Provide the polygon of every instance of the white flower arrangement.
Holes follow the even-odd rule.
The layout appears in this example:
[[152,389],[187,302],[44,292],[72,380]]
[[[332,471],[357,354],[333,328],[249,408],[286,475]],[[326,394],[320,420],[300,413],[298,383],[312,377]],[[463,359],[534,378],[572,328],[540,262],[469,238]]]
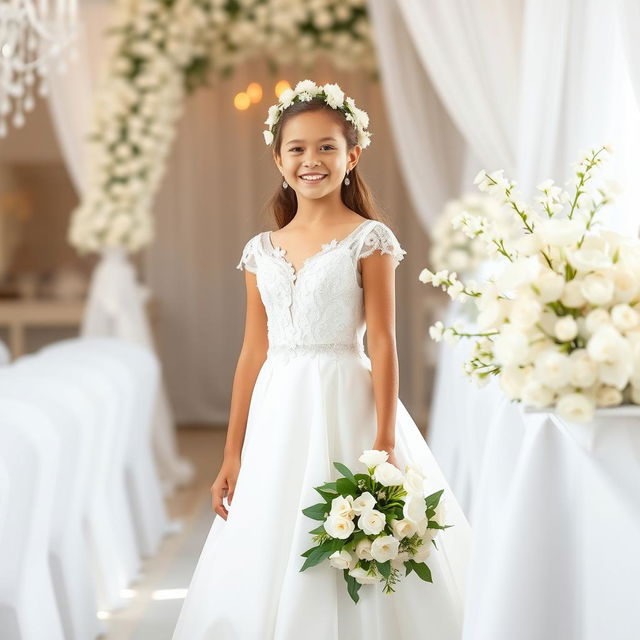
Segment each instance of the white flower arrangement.
[[[537,209],[523,201],[515,189],[515,183],[504,178],[502,172],[479,172],[475,181],[481,190],[503,198],[522,225],[521,236],[508,243],[499,237],[491,236],[483,243],[503,258],[504,268],[480,287],[475,283],[461,283],[455,272],[422,270],[420,281],[473,298],[478,308],[477,331],[466,332],[460,327],[445,327],[440,321],[430,328],[431,339],[455,342],[462,338],[473,338],[474,346],[472,356],[465,364],[465,371],[478,385],[486,384],[492,374],[499,376],[500,386],[509,398],[535,408],[554,408],[562,418],[572,422],[585,422],[592,419],[595,408],[616,406],[625,403],[640,404],[640,241],[598,226],[598,217],[602,208],[612,201],[613,185],[594,186],[595,168],[601,164],[608,147],[592,150],[575,165],[575,178],[569,183],[572,193],[555,186],[550,179],[538,185]],[[474,222],[473,229],[478,238],[488,235],[485,227]]]
[[[491,237],[512,238],[519,230],[509,210],[495,196],[478,194],[467,194],[459,198],[448,201],[445,205],[430,233],[431,242],[430,265],[434,271],[452,271],[462,276],[475,272],[488,257],[486,248],[482,242],[475,241],[478,237],[487,238]],[[491,231],[486,227],[491,225]]]
[[275,131],[284,111],[294,103],[308,101],[318,98],[323,100],[333,109],[340,110],[344,115],[346,120],[352,123],[357,133],[357,142],[363,149],[369,146],[371,138],[371,133],[367,131],[369,120],[368,114],[363,110],[359,109],[352,98],[346,96],[337,84],[326,84],[322,86],[318,86],[311,80],[306,79],[297,83],[295,89],[287,89],[280,95],[278,103],[269,108],[266,122],[268,129],[262,132],[267,146],[272,145],[275,135]]
[[308,517],[323,523],[310,532],[316,544],[301,555],[306,558],[301,572],[328,559],[330,566],[343,572],[349,595],[356,604],[359,599],[358,591],[363,584],[383,583],[383,592],[389,594],[395,591],[393,586],[413,571],[424,581],[432,582],[431,572],[425,561],[430,555],[432,544],[437,550],[436,535],[451,525],[443,525],[444,513],[442,498],[443,490],[427,495],[425,478],[418,470],[408,465],[404,472],[388,462],[387,451],[367,450],[358,458],[367,468],[367,473],[354,474],[343,464],[334,461],[335,468],[344,476],[315,488],[324,501],[302,510]]
[[[375,65],[365,0],[307,0],[140,0],[134,3],[121,0],[115,6],[115,23],[110,31],[115,39],[94,108],[88,163],[88,185],[81,202],[72,215],[67,239],[82,253],[97,252],[106,247],[119,246],[132,253],[151,243],[154,231],[151,208],[176,131],[176,124],[182,112],[185,94],[203,84],[209,77],[226,76],[241,62],[257,54],[266,57],[272,68],[295,61],[307,67],[320,55],[328,56],[339,67],[374,73]],[[335,101],[339,95],[334,91],[329,98]]]

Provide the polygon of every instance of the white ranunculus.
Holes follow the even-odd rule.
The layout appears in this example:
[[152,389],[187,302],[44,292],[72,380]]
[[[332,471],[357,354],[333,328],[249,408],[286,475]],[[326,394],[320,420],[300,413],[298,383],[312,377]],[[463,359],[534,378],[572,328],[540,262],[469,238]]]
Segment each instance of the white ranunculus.
[[352,501],[352,509],[356,515],[360,515],[366,511],[370,510],[374,508],[376,504],[376,499],[370,492],[366,491]]
[[353,568],[355,565],[354,559],[349,552],[343,549],[344,550],[339,550],[330,555],[328,559],[331,566],[337,569],[341,570]]
[[529,329],[535,325],[541,315],[542,309],[540,302],[531,296],[525,295],[517,298],[514,302],[511,308],[511,312],[509,317],[511,324],[521,329]]
[[574,339],[578,332],[578,326],[575,320],[572,316],[568,315],[561,318],[556,322],[554,330],[555,336],[562,342],[568,342]]
[[529,347],[529,340],[527,334],[518,328],[507,325],[502,328],[499,335],[494,340],[494,357],[496,362],[504,366],[515,366],[526,363]]
[[532,287],[534,287],[539,298],[542,303],[546,303],[556,301],[561,297],[565,284],[564,277],[548,269],[543,269],[536,280],[532,283]]
[[392,568],[396,569],[402,572],[402,576],[406,574],[406,569],[404,563],[411,558],[410,554],[406,551],[400,551],[396,557],[391,560],[391,564]]
[[356,545],[355,552],[358,558],[362,560],[372,560],[371,550],[372,542],[369,538],[364,538],[359,541]]
[[589,249],[584,247],[576,250],[567,252],[567,258],[572,267],[578,271],[583,272],[597,271],[610,267],[612,263],[611,259],[604,251],[596,249]]
[[615,387],[602,385],[597,389],[595,396],[597,407],[608,407],[617,406],[621,404],[623,400],[623,396],[621,391]]
[[534,364],[534,369],[537,380],[541,383],[553,388],[560,388],[567,384],[570,378],[571,372],[571,365],[568,356],[554,349],[550,349],[541,353],[536,360]]
[[374,468],[383,463],[387,461],[389,456],[388,452],[383,450],[365,450],[359,458],[359,461],[365,464],[369,468]]
[[627,331],[636,327],[640,321],[640,317],[637,311],[635,310],[627,304],[618,304],[611,309],[611,319],[614,326],[621,331]]
[[525,382],[527,377],[524,369],[514,366],[507,366],[501,370],[499,378],[500,386],[507,397],[511,400],[520,399]]
[[401,520],[392,519],[391,526],[394,534],[398,539],[402,539],[406,537],[410,537],[415,534],[416,530],[416,523],[413,522],[405,518]]
[[376,467],[373,476],[376,481],[385,486],[390,486],[403,485],[404,477],[400,470],[389,462],[383,462]]
[[581,282],[581,292],[588,302],[595,305],[605,305],[611,302],[614,294],[615,285],[613,280],[602,273],[597,272],[588,274]]
[[352,503],[349,499],[342,496],[337,496],[332,500],[332,504],[330,512],[330,515],[337,515],[345,518],[352,519],[355,514]]
[[632,301],[638,295],[640,284],[638,277],[634,271],[626,266],[616,265],[616,267],[608,271],[614,283],[615,290],[614,295],[614,302],[621,303],[627,303]]
[[590,357],[597,362],[616,362],[624,358],[628,354],[629,344],[618,331],[616,328],[608,324],[602,324],[595,332],[588,341],[587,348]]
[[424,476],[414,469],[410,468],[406,472],[403,483],[403,487],[409,495],[415,494],[424,497],[424,484],[425,480]]
[[380,581],[380,576],[376,573],[374,576],[368,575],[368,571],[361,567],[357,567],[350,570],[349,573],[359,584],[375,584]]
[[384,528],[386,522],[384,514],[375,509],[370,509],[362,513],[358,519],[358,526],[366,535],[378,535]]
[[585,330],[589,336],[595,334],[596,332],[601,326],[611,324],[611,319],[609,313],[604,309],[594,309],[588,313],[585,319]]
[[605,384],[622,390],[626,387],[633,373],[633,360],[629,357],[621,357],[620,359],[612,362],[600,362],[598,368],[598,376],[600,381]]
[[508,264],[496,279],[496,286],[500,289],[506,291],[517,289],[535,282],[541,270],[541,265],[537,256],[530,257],[521,257]]
[[329,536],[340,539],[347,539],[355,529],[354,521],[341,516],[333,515],[329,515],[324,523],[324,527]]
[[405,498],[405,502],[403,506],[403,512],[404,518],[415,524],[419,522],[425,517],[426,505],[424,498],[414,495],[410,495]]
[[590,357],[586,349],[576,349],[570,354],[569,358],[571,362],[571,370],[570,383],[579,388],[587,388],[591,386],[596,382],[598,375],[598,366]]
[[586,303],[586,300],[582,294],[581,289],[581,281],[575,279],[565,283],[563,289],[560,299],[561,303],[567,307],[572,308],[578,308],[582,306]]
[[525,384],[522,390],[522,402],[527,405],[537,408],[542,408],[550,406],[553,402],[555,395],[552,389],[535,380],[531,380]]
[[585,229],[584,224],[574,219],[560,219],[552,218],[550,219],[544,219],[536,225],[536,232],[540,234],[544,244],[552,245],[563,248],[576,244],[580,239],[584,233]]
[[570,393],[560,397],[556,405],[556,409],[561,418],[569,422],[581,423],[591,421],[595,408],[595,404],[591,398],[581,393]]
[[385,536],[379,536],[373,540],[371,548],[371,555],[376,561],[382,563],[391,560],[397,556],[399,548],[399,540],[390,534]]

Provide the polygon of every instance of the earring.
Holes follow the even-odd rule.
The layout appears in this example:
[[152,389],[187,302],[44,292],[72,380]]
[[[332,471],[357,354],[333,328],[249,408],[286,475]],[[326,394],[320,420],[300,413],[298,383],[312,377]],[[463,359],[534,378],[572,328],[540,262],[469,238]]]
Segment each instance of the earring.
[[348,176],[349,172],[347,172],[344,182],[345,185],[348,186],[349,186],[351,181],[350,180]]
[[289,185],[288,184],[286,181],[283,181],[282,185],[283,189],[287,189]]

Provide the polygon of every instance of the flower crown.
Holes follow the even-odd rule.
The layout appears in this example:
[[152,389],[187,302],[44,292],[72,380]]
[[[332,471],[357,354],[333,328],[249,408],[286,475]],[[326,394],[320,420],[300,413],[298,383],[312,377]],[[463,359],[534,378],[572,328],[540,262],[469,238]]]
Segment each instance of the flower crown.
[[340,110],[344,115],[345,119],[353,124],[357,132],[357,142],[363,149],[369,146],[372,134],[366,130],[369,124],[369,117],[366,112],[356,107],[354,101],[351,97],[347,97],[337,84],[326,84],[322,86],[318,86],[311,80],[306,79],[297,83],[295,89],[287,89],[280,94],[278,104],[272,105],[268,111],[268,117],[265,123],[269,128],[262,132],[267,146],[272,145],[274,138],[274,130],[279,121],[284,110],[296,102],[310,101],[314,98],[322,98],[331,108]]

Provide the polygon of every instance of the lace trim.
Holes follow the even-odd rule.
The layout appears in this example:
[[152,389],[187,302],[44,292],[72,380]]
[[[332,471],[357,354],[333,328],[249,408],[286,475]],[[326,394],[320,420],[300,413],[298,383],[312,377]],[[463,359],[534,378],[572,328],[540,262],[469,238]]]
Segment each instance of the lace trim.
[[401,247],[397,239],[391,230],[384,223],[379,223],[371,228],[364,239],[360,253],[358,258],[365,258],[371,255],[377,250],[390,255],[393,257],[394,269],[402,261],[407,252]]
[[289,356],[306,354],[323,353],[337,354],[348,353],[364,353],[364,349],[362,345],[355,343],[351,344],[347,343],[325,343],[323,344],[282,344],[270,345],[267,352],[267,356],[280,354]]
[[248,272],[257,273],[257,264],[255,258],[255,236],[245,244],[242,252],[242,256],[239,262],[236,266],[237,269],[242,270],[244,266]]

